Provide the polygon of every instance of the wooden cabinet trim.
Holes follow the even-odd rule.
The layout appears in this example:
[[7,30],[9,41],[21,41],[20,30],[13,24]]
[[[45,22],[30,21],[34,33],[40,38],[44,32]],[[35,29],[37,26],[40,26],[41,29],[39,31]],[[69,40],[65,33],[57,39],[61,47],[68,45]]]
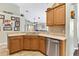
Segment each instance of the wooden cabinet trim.
[[[46,20],[47,26],[53,26],[54,20],[54,10],[52,10],[46,13],[47,15],[46,16]],[[50,21],[49,22],[49,20],[50,20]]]
[[61,56],[65,56],[66,54],[66,40],[62,40],[61,42],[60,40],[59,47],[59,55]]
[[59,6],[59,7],[54,9],[54,23],[52,24],[57,25],[65,25],[65,16],[66,18],[65,13],[65,5],[63,5]]
[[54,9],[63,5],[67,5],[64,3],[62,4],[61,4],[55,7],[51,8],[45,12],[49,12],[49,11]]
[[[47,26],[65,26],[65,23],[66,23],[66,5],[65,4],[63,4],[57,7],[57,8],[55,8],[47,12],[46,12],[47,15],[46,15],[47,17],[46,18],[47,20],[46,21],[47,21],[46,23],[47,23]],[[63,11],[63,13],[59,12],[61,10]],[[49,12],[51,12],[50,15],[48,15]],[[58,17],[58,14],[60,14],[59,17]],[[52,14],[52,18],[51,18],[51,14]],[[60,8],[59,10],[58,8]],[[56,10],[58,10],[58,12]],[[49,16],[50,18],[48,18]],[[61,8],[63,8],[61,9]],[[52,11],[53,10],[53,11]],[[59,13],[58,12],[59,12]],[[57,13],[58,13],[58,14]],[[55,19],[56,18],[56,19]],[[58,18],[59,18],[59,19]]]

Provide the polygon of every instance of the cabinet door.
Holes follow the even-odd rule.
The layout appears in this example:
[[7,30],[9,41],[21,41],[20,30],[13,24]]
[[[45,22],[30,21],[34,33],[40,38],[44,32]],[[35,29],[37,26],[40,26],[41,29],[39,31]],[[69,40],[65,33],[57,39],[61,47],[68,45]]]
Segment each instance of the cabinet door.
[[66,54],[66,40],[61,40],[59,46],[59,52],[60,56],[65,56]]
[[31,40],[30,36],[24,36],[24,41],[22,42],[24,42],[23,46],[25,47],[22,48],[27,49],[31,49],[30,46]]
[[34,50],[38,50],[39,48],[39,42],[37,36],[33,36],[35,37],[31,37],[31,49]]
[[46,22],[48,26],[54,25],[53,24],[53,19],[54,21],[53,16],[53,9],[49,11],[47,11],[47,17],[46,15],[47,19],[47,22]]
[[44,37],[40,37],[39,44],[39,48],[42,53],[46,54],[46,41]]
[[64,25],[65,23],[65,16],[66,18],[65,11],[65,5],[62,5],[54,9],[54,25]]
[[23,50],[23,36],[20,36],[20,42],[21,50]]
[[13,53],[18,51],[21,50],[21,46],[19,45],[21,45],[21,41],[19,37],[13,37],[9,38],[9,43],[8,41],[9,49],[9,53]]

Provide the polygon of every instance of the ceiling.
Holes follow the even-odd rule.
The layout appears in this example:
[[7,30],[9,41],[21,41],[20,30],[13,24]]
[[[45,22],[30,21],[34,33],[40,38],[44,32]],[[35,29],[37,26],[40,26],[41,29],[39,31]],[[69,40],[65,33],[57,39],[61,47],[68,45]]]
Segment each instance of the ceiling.
[[45,15],[45,11],[46,11],[48,7],[53,7],[51,6],[55,3],[17,3],[16,6],[17,4],[20,8],[20,10],[21,14],[25,14],[24,15],[27,20],[34,21],[34,20],[36,17],[40,17],[40,21],[39,19],[38,22],[45,22],[45,17],[46,19]]

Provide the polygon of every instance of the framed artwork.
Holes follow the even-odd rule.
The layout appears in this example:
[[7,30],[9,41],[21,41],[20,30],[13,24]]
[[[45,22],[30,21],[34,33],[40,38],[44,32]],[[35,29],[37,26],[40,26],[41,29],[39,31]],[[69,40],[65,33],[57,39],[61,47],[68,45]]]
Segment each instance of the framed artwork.
[[14,20],[15,22],[15,17],[13,16],[11,16],[11,20]]
[[3,26],[3,30],[6,31],[11,31],[12,29],[12,25],[11,20],[4,20]]
[[14,31],[20,31],[20,27],[14,27]]
[[15,27],[20,27],[20,21],[15,21]]
[[4,23],[5,15],[0,14],[0,23],[3,24]]
[[12,29],[12,27],[3,27],[3,30],[6,31],[11,31]]
[[0,14],[0,19],[5,19],[5,16]]
[[15,25],[14,30],[15,31],[20,31],[20,18],[18,17],[11,16],[11,20],[15,21],[14,22],[14,27]]
[[20,18],[18,17],[16,17],[16,21],[20,21]]
[[20,21],[20,18],[18,17],[11,16],[11,20],[18,21]]

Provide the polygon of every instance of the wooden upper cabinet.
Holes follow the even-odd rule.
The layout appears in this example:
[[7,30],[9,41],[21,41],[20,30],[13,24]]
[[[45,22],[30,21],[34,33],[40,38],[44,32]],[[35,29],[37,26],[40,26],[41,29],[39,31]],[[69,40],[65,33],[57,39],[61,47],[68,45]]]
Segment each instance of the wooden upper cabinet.
[[65,25],[65,16],[66,18],[65,11],[65,5],[62,5],[54,9],[54,25]]
[[57,26],[61,25],[59,26],[65,25],[66,15],[66,10],[65,12],[66,9],[65,4],[61,4],[63,5],[60,5],[50,9],[51,10],[46,11],[47,15],[46,13],[47,17],[46,15],[47,19],[47,23],[46,21],[47,25],[48,26]]
[[53,20],[54,22],[53,15],[53,9],[47,12],[47,25],[49,26],[53,25]]

